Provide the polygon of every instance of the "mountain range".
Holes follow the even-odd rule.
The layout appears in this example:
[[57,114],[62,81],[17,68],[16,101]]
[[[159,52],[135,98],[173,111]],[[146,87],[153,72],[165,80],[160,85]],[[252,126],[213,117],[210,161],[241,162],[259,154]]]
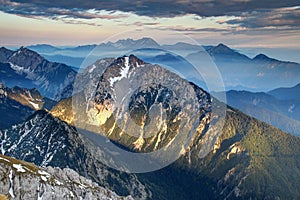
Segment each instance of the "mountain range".
[[[231,90],[226,93],[227,100],[227,104],[240,110],[248,115],[252,116],[260,120],[270,124],[282,130],[295,135],[299,136],[300,124],[300,114],[299,116],[300,101],[296,99],[290,99],[282,100],[275,97],[267,93],[261,92],[254,93],[254,92],[243,91],[239,91]],[[300,90],[296,91],[300,92]]]
[[[299,184],[300,176],[299,166],[300,162],[300,139],[249,116],[231,107],[225,107],[226,115],[224,119],[217,113],[213,112],[213,104],[217,107],[226,106],[196,85],[183,79],[174,73],[160,66],[147,63],[135,56],[131,55],[117,58],[100,59],[80,74],[74,84],[75,95],[62,100],[48,112],[40,110],[36,112],[23,122],[0,131],[1,147],[2,154],[30,162],[41,167],[50,167],[70,168],[86,178],[123,196],[131,195],[135,199],[274,199],[299,199],[300,195],[297,189]],[[119,158],[112,154],[103,154],[105,149],[91,141],[81,132],[80,128],[92,131],[98,138],[104,136],[114,143],[130,152],[138,153],[147,152],[163,148],[171,148],[171,152],[180,158],[170,165],[156,171],[138,174],[122,172],[108,167],[102,162],[105,155],[114,161]],[[185,138],[186,144],[183,149],[180,143],[173,142],[178,138],[185,137],[178,133],[193,130],[191,124],[197,125],[191,139]],[[166,112],[164,124],[160,124],[161,119],[155,119],[155,113]],[[128,102],[129,108],[115,106],[121,101]],[[136,132],[134,124],[141,128],[142,132]],[[144,140],[141,134],[151,134]],[[129,115],[133,122],[126,120]]]
[[[207,49],[207,51],[214,61],[219,70],[221,75],[223,79],[226,90],[245,90],[255,92],[268,91],[280,87],[284,86],[289,87],[293,86],[299,83],[300,81],[299,77],[300,73],[300,64],[291,62],[280,61],[269,57],[263,54],[260,54],[253,58],[252,59],[228,47],[223,44],[218,45]],[[200,58],[201,52],[189,54],[186,58],[189,60],[196,60]]]
[[299,94],[300,88],[300,84],[298,84],[293,87],[290,87],[278,88],[268,92],[268,94],[269,94],[277,98],[277,99],[284,100],[300,100],[300,92]]
[[[233,87],[226,87],[226,80],[232,81],[239,81],[245,84],[249,81],[259,85],[259,88],[268,88],[267,84],[278,85],[285,85],[283,82],[289,81],[298,83],[298,64],[294,63],[284,62],[269,58],[261,54],[252,59],[222,44],[215,46],[204,46],[205,51],[220,65],[219,69],[225,82],[225,88],[231,88]],[[73,78],[78,72],[72,71],[71,67],[61,64],[49,62],[36,53],[24,48],[20,48],[17,52],[22,52],[17,60],[22,60],[22,55],[30,58],[30,62],[36,62],[33,60],[41,60],[36,63],[47,62],[52,64],[43,71],[33,76],[28,71],[22,72],[19,70],[28,67],[25,63],[15,61],[12,59],[14,52],[1,47],[1,62],[2,74],[0,74],[1,81],[12,87],[16,85],[27,88],[37,87],[45,97],[58,100],[72,96]],[[280,95],[280,91],[285,89],[284,88],[268,92],[271,96],[264,95],[258,98],[259,94],[257,93],[250,95],[251,92],[246,93],[231,91],[227,92],[228,104],[243,111],[249,115],[271,124],[283,130],[293,134],[297,134],[299,125],[297,111],[299,103],[296,96],[299,90],[297,86]],[[97,48],[107,48],[113,50],[118,49],[128,51],[132,45],[136,48],[143,47],[130,52],[138,56],[147,62],[160,64],[170,70],[180,74],[188,80],[195,83],[203,88],[207,91],[207,87],[202,77],[195,77],[199,72],[187,61],[197,59],[200,53],[192,53],[187,56],[187,60],[183,57],[166,50],[158,49],[159,47],[175,51],[182,49],[189,51],[193,51],[201,49],[202,47],[185,43],[178,43],[174,45],[163,45],[161,46],[150,38],[145,38],[138,40],[134,40],[130,39],[117,41],[116,43],[109,42],[102,44]],[[70,76],[67,83],[60,84],[60,89],[53,94],[49,93],[50,88],[57,88],[58,83],[49,76],[50,67],[54,64],[63,66],[60,74],[62,78]],[[73,48],[65,48],[70,52],[88,52],[97,46],[95,45],[90,45]],[[30,46],[42,52],[50,52],[64,49],[62,49],[46,45]],[[291,71],[294,78],[282,78],[287,75],[284,71]],[[239,90],[245,88],[240,84],[233,88]],[[13,67],[12,63],[10,59],[20,65],[19,67]],[[254,70],[266,71],[255,75]],[[230,73],[238,67],[239,73]],[[269,80],[265,80],[266,74],[273,78]],[[283,101],[286,97],[295,99]],[[273,81],[274,77],[277,77],[277,82]],[[148,45],[154,48],[145,48]]]
[[[299,199],[300,195],[298,189],[300,177],[300,138],[289,134],[247,115],[236,109],[226,105],[197,85],[177,74],[171,68],[160,66],[158,62],[151,65],[151,57],[146,61],[135,55],[129,55],[116,58],[102,58],[91,64],[81,71],[77,72],[67,65],[50,62],[31,50],[23,48],[13,52],[2,47],[0,52],[1,66],[1,81],[5,83],[0,86],[0,105],[6,114],[2,118],[8,122],[0,129],[0,146],[1,154],[6,156],[0,156],[0,173],[5,174],[0,192],[10,198],[17,197],[51,195],[49,191],[50,186],[62,198],[70,198],[71,193],[78,198],[98,198],[102,198],[171,199]],[[287,106],[296,101],[296,97],[289,99],[278,98],[288,94],[291,89],[281,89],[262,94],[228,91],[230,99],[242,98],[235,105],[241,102],[251,103],[296,118],[298,107],[294,105],[293,112],[286,112]],[[204,49],[218,62],[239,63],[237,62],[253,63],[259,60],[270,60],[265,57],[250,59],[222,44],[216,47],[208,46]],[[125,157],[107,148],[106,144],[112,144],[124,151],[136,154],[153,152],[163,149],[162,154],[154,154],[153,160],[140,166],[138,157],[128,163]],[[162,164],[167,163],[163,168],[145,173],[127,173],[131,170],[138,170],[142,167],[150,170],[152,161]],[[138,51],[147,54],[149,50],[157,48],[157,43],[138,42],[142,48]],[[174,56],[163,51],[162,55],[155,52],[156,60],[171,62]],[[30,193],[24,190],[18,194],[16,187],[30,185],[34,188],[43,188]],[[126,44],[135,40],[122,40],[117,48],[125,49]],[[287,67],[279,61],[271,61],[279,65],[273,68]],[[81,47],[82,51],[89,51],[89,47]],[[122,171],[112,168],[122,165]],[[153,48],[144,48],[143,44],[153,46]],[[295,128],[293,134],[298,134],[299,129]],[[63,182],[65,186],[60,186],[56,181]],[[49,52],[58,50],[47,47]],[[186,44],[178,43],[176,48]],[[106,43],[112,46],[116,43]],[[98,140],[104,142],[99,145]],[[17,114],[19,118],[13,119]],[[193,45],[194,50],[199,50]]]
[[[203,52],[207,52],[212,58],[222,75],[226,90],[245,90],[254,92],[263,91],[267,91],[281,87],[290,87],[299,83],[300,67],[299,63],[280,61],[269,57],[263,54],[259,54],[253,58],[251,58],[235,50],[230,48],[222,43],[216,46],[202,46],[181,42],[171,45],[160,45],[151,38],[136,39],[138,40],[129,39],[125,39],[113,42],[102,43],[98,45],[86,45],[75,47],[63,48],[59,48],[48,45],[41,45],[29,46],[27,47],[40,53],[46,58],[52,61],[66,63],[76,68],[73,69],[85,68],[100,58],[111,57],[128,54],[130,52],[146,48],[150,48],[158,50],[163,52],[158,56],[164,56],[170,53],[180,56],[186,60],[185,62],[198,63],[194,61],[204,60]],[[147,58],[147,62],[151,62],[156,63],[155,60],[158,55],[151,57],[148,53]],[[166,64],[176,65],[179,59],[171,60]],[[89,57],[89,61],[85,61],[87,65],[81,67],[81,64],[87,56]],[[162,65],[167,63],[160,62]],[[202,66],[194,66],[197,68]],[[276,82],[272,81],[276,78]],[[205,87],[203,84],[201,87]],[[88,55],[89,53],[93,55]]]

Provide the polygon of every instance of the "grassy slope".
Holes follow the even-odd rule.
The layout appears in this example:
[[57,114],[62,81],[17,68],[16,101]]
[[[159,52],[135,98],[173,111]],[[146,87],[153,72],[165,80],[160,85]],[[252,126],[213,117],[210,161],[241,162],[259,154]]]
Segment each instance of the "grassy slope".
[[[285,133],[276,128],[248,116],[238,111],[228,112],[222,135],[220,135],[221,146],[215,153],[211,153],[203,159],[199,159],[195,153],[193,157],[191,166],[187,163],[188,156],[183,157],[171,165],[161,170],[154,172],[140,175],[144,182],[150,186],[154,192],[154,199],[217,199],[221,198],[238,199],[274,199],[278,197],[281,199],[300,199],[299,187],[300,181],[300,138]],[[230,148],[232,144],[237,144],[243,150],[237,154],[233,154],[227,159]],[[236,196],[237,193],[242,196]]]

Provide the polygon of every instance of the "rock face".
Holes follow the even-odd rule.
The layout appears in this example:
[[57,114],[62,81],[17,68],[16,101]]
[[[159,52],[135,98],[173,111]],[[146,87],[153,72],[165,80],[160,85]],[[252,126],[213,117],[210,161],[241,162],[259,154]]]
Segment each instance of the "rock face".
[[17,85],[23,87],[31,88],[35,87],[45,96],[49,98],[58,100],[64,98],[71,96],[72,90],[68,93],[63,93],[63,90],[71,84],[72,84],[77,73],[68,66],[64,64],[57,63],[53,63],[46,60],[41,56],[35,52],[23,47],[22,46],[19,50],[15,51],[11,51],[7,49],[3,48],[0,49],[0,57],[1,65],[3,65],[3,70],[0,74],[0,81],[5,83],[7,86],[12,87]]
[[[170,146],[173,142],[175,137],[179,137],[179,132],[184,133],[189,133],[192,129],[195,133],[197,127],[201,124],[202,120],[208,120],[211,109],[210,95],[201,89],[183,79],[177,75],[157,65],[152,65],[144,62],[133,55],[118,58],[107,64],[107,60],[98,61],[98,63],[105,63],[107,67],[99,66],[102,72],[99,78],[89,78],[83,90],[79,95],[73,97],[73,109],[75,114],[74,119],[77,127],[82,128],[86,128],[97,133],[102,134],[119,143],[133,150],[148,152],[156,150],[163,146]],[[55,109],[51,112],[56,116],[61,117],[66,116],[66,112],[59,113],[59,109]],[[177,150],[177,154],[180,154],[182,144]],[[82,82],[83,79],[79,79],[79,85],[83,85]],[[62,110],[70,111],[70,107]],[[186,140],[183,135],[182,140]]]
[[[98,155],[91,154],[84,144],[86,144],[74,128],[66,123],[61,121],[45,111],[38,111],[25,122],[11,127],[11,128],[1,131],[0,130],[1,154],[14,157],[28,162],[32,162],[39,166],[44,167],[50,166],[62,168],[70,168],[74,170],[84,177],[88,178],[102,186],[104,186],[116,192],[120,195],[125,196],[132,194],[133,197],[141,199],[145,199],[150,194],[140,182],[134,174],[126,174],[109,168],[98,160],[96,156],[102,156],[100,149]],[[93,146],[92,142],[89,146]]]
[[1,194],[8,199],[76,199],[101,199],[105,200],[126,199],[132,199],[130,196],[126,197],[120,197],[113,192],[100,186],[97,184],[81,176],[76,172],[70,169],[66,168],[62,170],[58,168],[47,167],[42,169],[30,163],[14,159],[6,156],[0,155],[0,175],[1,179],[0,186],[0,194]]
[[50,110],[57,102],[54,101],[42,96],[37,89],[29,89],[17,87],[9,88],[4,85],[5,84],[0,83],[0,113],[6,113],[0,116],[0,129],[7,128],[10,126],[24,121],[37,110],[44,109]]
[[7,88],[4,84],[0,83],[0,93],[7,97],[8,98],[17,102],[34,110],[46,109],[48,110],[52,109],[52,107],[58,102],[56,102],[45,97],[41,95],[39,91],[35,88],[31,89],[23,88],[16,86],[12,88]]

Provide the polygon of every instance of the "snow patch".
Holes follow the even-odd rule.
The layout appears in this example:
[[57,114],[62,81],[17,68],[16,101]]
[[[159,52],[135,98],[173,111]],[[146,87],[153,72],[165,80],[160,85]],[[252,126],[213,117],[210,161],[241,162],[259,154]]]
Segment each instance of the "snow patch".
[[30,73],[30,70],[28,69],[23,68],[25,67],[21,67],[17,65],[15,65],[10,62],[9,63],[11,68],[17,72],[18,74],[27,73],[27,74]]
[[39,104],[31,102],[32,101],[28,101],[34,108],[34,109],[38,110],[39,108]]
[[120,76],[116,77],[110,78],[109,83],[110,81],[110,86],[113,87],[114,83],[121,80],[122,79],[128,77],[128,73],[130,68],[129,61],[129,57],[124,57],[125,61],[125,67],[122,68],[120,72]]
[[293,113],[295,106],[295,104],[293,104],[288,108],[288,112]]
[[42,180],[46,182],[48,180],[47,177],[43,176],[40,176]]
[[39,186],[37,188],[38,196],[37,200],[42,200],[43,198],[43,194],[40,194],[40,183],[36,186]]
[[63,183],[57,180],[57,179],[53,180],[55,181],[55,184],[60,186],[64,184]]
[[0,156],[0,160],[3,160],[7,162],[11,162],[9,160],[1,157]]
[[39,177],[44,181],[46,182],[48,179],[48,177],[49,179],[51,175],[48,173],[44,171],[38,170],[38,174],[42,176]]
[[70,191],[70,194],[73,199],[75,197],[72,191]]
[[18,172],[22,172],[22,173],[26,172],[26,171],[21,164],[13,164],[13,169],[14,167],[17,171]]
[[43,175],[47,177],[50,177],[50,174],[44,171],[40,170],[38,170],[38,174]]
[[91,73],[93,72],[96,67],[97,66],[93,65],[92,66],[89,70],[88,72]]
[[[4,155],[6,151],[4,148],[4,145],[6,141],[6,139],[3,139],[1,143],[1,154]],[[4,131],[4,138],[6,138],[6,131]]]
[[13,172],[11,169],[9,175],[10,184],[9,193],[12,198],[16,198],[15,197],[13,189],[13,184],[14,186],[13,181]]

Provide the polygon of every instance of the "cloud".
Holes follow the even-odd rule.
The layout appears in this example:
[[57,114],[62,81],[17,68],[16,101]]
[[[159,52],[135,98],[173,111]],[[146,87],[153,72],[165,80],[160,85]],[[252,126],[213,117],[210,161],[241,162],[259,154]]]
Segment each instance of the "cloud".
[[140,26],[153,26],[161,24],[157,22],[136,22],[132,24],[135,24],[133,25]]
[[155,26],[161,24],[158,22],[146,22],[138,21],[131,23],[122,23],[122,21],[117,21],[121,23],[117,25],[124,26],[131,26],[133,25],[138,27],[147,26]]
[[[120,20],[120,25],[151,26],[156,26],[162,29],[167,29],[176,31],[193,33],[200,32],[219,32],[223,34],[254,34],[269,33],[273,31],[283,31],[294,32],[300,30],[300,11],[299,0],[198,0],[136,0],[138,1],[126,0],[121,1],[111,0],[102,1],[94,0],[54,0],[50,1],[42,0],[0,0],[0,11],[31,18],[48,18],[56,20],[61,20],[67,23],[94,25],[99,25],[92,21],[87,21],[93,19],[115,20]],[[234,16],[229,19],[220,19],[218,23],[227,25],[225,29],[219,28],[205,28],[172,26],[166,27],[160,27],[160,24],[155,21],[145,21],[127,22],[121,19],[129,18],[131,13],[141,16],[146,16],[155,18],[188,15],[194,16],[194,20],[200,20],[206,17],[219,16]]]
[[53,19],[71,18],[76,19],[108,19],[106,20],[115,19],[122,19],[128,17],[128,14],[117,14],[114,12],[105,12],[100,10],[90,9],[87,10],[78,8],[71,8],[69,9],[61,7],[53,7],[38,5],[32,3],[25,3],[15,2],[8,0],[0,0],[0,10],[4,12],[30,18],[36,18],[47,17]]
[[[160,17],[171,17],[188,14],[193,14],[204,17],[229,15],[238,16],[243,12],[250,12],[254,10],[267,9],[273,9],[285,7],[299,6],[299,1],[297,0],[234,0],[163,0],[165,1],[157,0],[139,0],[135,1],[129,0],[118,1],[114,0],[109,1],[87,0],[54,0],[50,1],[42,0],[31,0],[29,4],[27,0],[0,0],[1,10],[5,12],[11,12],[13,9],[15,13],[32,15],[33,10],[38,13],[46,15],[48,11],[48,15],[59,14],[55,9],[59,9],[71,11],[75,17],[89,18],[98,16],[79,14],[77,13],[83,10],[83,12],[90,9],[112,11],[131,12],[141,16]],[[67,14],[71,14],[67,12]]]
[[228,29],[218,28],[198,28],[192,27],[176,26],[160,26],[162,27],[158,27],[162,30],[169,30],[181,32],[226,32],[230,31]]
[[291,8],[286,8],[272,9],[274,10],[268,9],[255,11],[248,13],[242,13],[240,17],[236,19],[226,20],[228,21],[218,22],[220,23],[224,23],[234,25],[236,25],[247,28],[257,28],[278,27],[288,28],[295,27],[300,27],[300,7],[289,7]]
[[103,25],[95,23],[89,22],[84,22],[80,20],[66,19],[59,19],[62,21],[66,24],[79,24],[83,25],[96,26],[101,26]]

